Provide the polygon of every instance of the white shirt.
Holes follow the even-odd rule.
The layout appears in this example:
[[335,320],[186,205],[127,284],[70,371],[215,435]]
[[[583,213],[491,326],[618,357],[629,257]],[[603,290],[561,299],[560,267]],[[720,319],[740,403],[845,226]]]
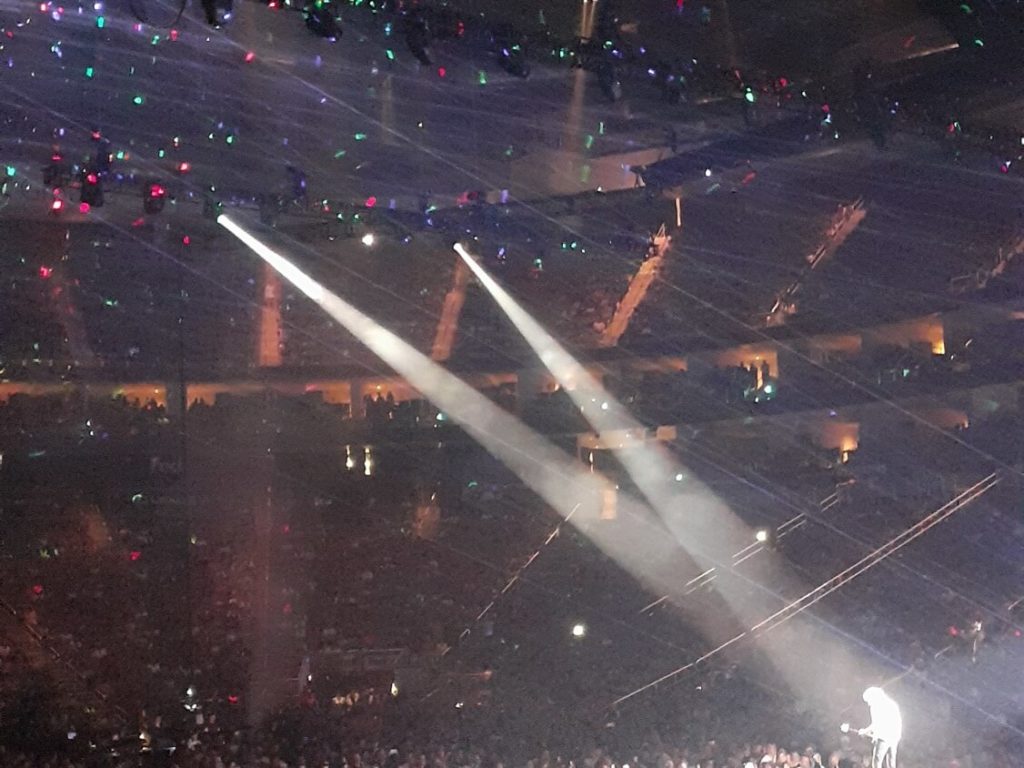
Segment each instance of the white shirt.
[[870,704],[871,723],[869,729],[874,737],[894,745],[900,741],[902,734],[902,718],[900,710],[895,701],[886,695],[882,694]]

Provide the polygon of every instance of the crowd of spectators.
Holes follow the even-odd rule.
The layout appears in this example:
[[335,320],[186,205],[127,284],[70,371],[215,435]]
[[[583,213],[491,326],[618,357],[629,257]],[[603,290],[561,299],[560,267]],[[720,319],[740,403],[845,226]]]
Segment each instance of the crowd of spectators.
[[[621,691],[650,677],[660,654],[639,644],[634,630],[616,623],[624,605],[640,607],[651,599],[583,536],[567,528],[547,546],[522,582],[479,622],[475,617],[558,522],[550,512],[524,513],[536,503],[484,463],[459,461],[453,491],[441,495],[442,516],[432,489],[444,467],[425,468],[386,441],[373,449],[370,474],[357,445],[352,468],[336,453],[329,461],[348,478],[313,494],[289,483],[272,517],[259,523],[261,492],[224,479],[222,464],[214,474],[218,488],[196,479],[194,517],[187,527],[173,506],[149,501],[150,487],[133,494],[129,478],[109,479],[102,502],[55,500],[38,488],[28,501],[10,504],[3,570],[4,595],[23,624],[4,633],[6,685],[23,685],[18,695],[34,695],[33,668],[71,680],[58,688],[88,702],[94,713],[123,709],[106,724],[134,756],[139,728],[158,746],[169,741],[181,744],[173,759],[180,766],[281,759],[291,766],[354,759],[364,737],[401,748],[416,733],[414,754],[440,743],[453,754],[464,750],[466,733],[478,744],[465,765],[527,760],[531,733],[580,762],[666,765],[658,756],[635,759],[609,740],[600,754],[558,739],[589,732],[609,690]],[[998,573],[959,578],[1016,533],[996,510],[984,525],[936,532],[935,547],[909,561],[916,572],[882,571],[864,579],[839,609],[823,609],[828,619],[904,664],[925,666],[975,620],[972,593],[997,608],[993,595],[1009,596],[1020,577],[999,560]],[[441,676],[434,711],[391,696],[385,686],[353,696],[298,698],[275,728],[245,731],[260,633],[276,637],[273,651],[294,675],[308,657],[313,672],[333,654],[398,648]],[[867,474],[823,515],[825,526],[806,525],[779,543],[793,567],[810,584],[826,578],[864,542],[877,542],[902,529],[943,497],[926,487],[871,486]],[[685,741],[664,741],[670,761],[731,760],[762,754],[735,742],[773,738],[788,743],[806,724],[797,712],[790,722],[736,737],[736,702],[747,710],[764,694],[767,709],[782,711],[759,683],[727,667],[710,667],[700,680],[704,700],[686,699],[689,712],[709,708],[706,722],[687,723]],[[96,424],[112,443],[142,432],[174,431],[162,409],[114,402]],[[741,474],[777,488],[795,483],[793,469],[808,451],[797,446],[773,458],[742,462]],[[66,706],[53,697],[50,732],[79,733],[67,748],[73,752],[91,739],[107,748],[82,704]],[[715,469],[719,446],[709,441],[683,457],[717,492],[747,509],[729,472]],[[645,625],[644,633],[673,637],[674,647],[696,654],[703,648],[700,638],[668,612]],[[861,478],[860,469],[899,461],[884,444],[867,441],[851,459],[849,473]],[[588,615],[594,642],[566,645],[566,598]],[[791,490],[807,495],[835,488],[834,461],[820,463]],[[967,482],[976,468],[956,453],[934,455],[934,472]],[[1015,620],[985,614],[990,646],[998,647]],[[206,407],[212,435],[240,409],[231,403]],[[806,744],[821,735],[810,733],[784,751],[802,766]],[[723,610],[711,590],[693,597],[707,611]],[[255,424],[281,405],[248,403]],[[261,549],[264,545],[271,579],[261,594]],[[252,450],[234,459],[249,477],[255,462]],[[761,501],[750,523],[772,514]],[[983,647],[979,664],[988,665],[996,654]],[[935,583],[923,589],[915,572],[926,573]],[[967,653],[955,650],[947,655],[966,666]],[[903,618],[880,622],[879,613]],[[336,727],[312,725],[321,717]]]

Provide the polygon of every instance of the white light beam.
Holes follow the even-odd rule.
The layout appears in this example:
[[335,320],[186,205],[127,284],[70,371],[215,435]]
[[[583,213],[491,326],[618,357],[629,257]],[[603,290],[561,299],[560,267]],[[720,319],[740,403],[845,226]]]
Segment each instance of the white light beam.
[[[711,569],[738,576],[731,564],[733,551],[749,542],[753,533],[705,484],[691,478],[684,484],[672,481],[683,470],[660,443],[624,441],[622,446],[611,440],[611,449],[641,493],[648,499],[672,535],[702,570]],[[644,430],[643,426],[574,358],[459,244],[452,246],[485,287],[598,434],[606,435],[617,430]],[[826,668],[834,674],[847,674],[853,661],[845,650],[807,622],[800,622],[799,633],[785,628],[781,644],[774,636],[761,642],[773,662],[794,690],[805,690],[817,683],[825,693],[836,678],[812,672],[807,654],[830,660]],[[749,576],[716,580],[716,587],[742,625],[756,624],[763,617],[767,597],[773,604],[779,595],[803,590],[778,558],[770,557],[757,564],[757,570]],[[733,636],[728,624],[707,613],[691,617],[712,643],[720,643]],[[679,596],[682,592],[678,584],[667,594]]]
[[368,347],[513,472],[563,517],[568,518],[578,506],[580,511],[571,520],[605,552],[649,587],[667,591],[674,587],[679,562],[686,554],[657,527],[651,524],[647,510],[633,499],[620,497],[619,506],[630,518],[627,524],[615,526],[587,524],[597,520],[605,492],[611,485],[605,477],[584,470],[580,464],[461,380],[309,276],[298,267],[252,235],[226,215],[220,215],[216,221],[242,241]]

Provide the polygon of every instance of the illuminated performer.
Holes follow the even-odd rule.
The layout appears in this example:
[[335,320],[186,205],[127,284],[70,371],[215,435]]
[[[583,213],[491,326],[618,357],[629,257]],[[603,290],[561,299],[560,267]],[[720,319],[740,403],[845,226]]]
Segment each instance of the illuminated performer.
[[902,717],[898,704],[879,687],[869,687],[864,691],[863,698],[870,708],[871,722],[867,727],[859,730],[859,734],[873,739],[873,746],[871,768],[896,768],[897,749],[902,735]]

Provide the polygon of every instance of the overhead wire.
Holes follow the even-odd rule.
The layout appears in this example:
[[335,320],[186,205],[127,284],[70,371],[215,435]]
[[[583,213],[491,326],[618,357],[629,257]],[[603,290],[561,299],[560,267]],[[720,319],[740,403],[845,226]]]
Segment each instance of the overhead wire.
[[745,638],[759,636],[779,626],[818,602],[904,547],[997,485],[1000,479],[998,473],[992,473],[975,484],[915,524],[831,578],[762,620],[691,661],[615,699],[610,706],[617,706],[695,667],[738,643]]

